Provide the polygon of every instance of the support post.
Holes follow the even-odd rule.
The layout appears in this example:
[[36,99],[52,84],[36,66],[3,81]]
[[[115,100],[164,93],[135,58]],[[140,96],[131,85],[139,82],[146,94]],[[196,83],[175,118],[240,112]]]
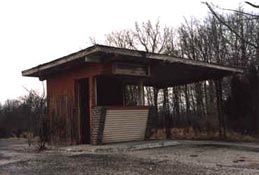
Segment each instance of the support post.
[[94,142],[93,141],[91,136],[92,136],[93,119],[93,108],[95,105],[95,81],[93,76],[90,76],[89,79],[89,112],[90,122],[89,120],[90,126],[90,143]]
[[140,106],[144,106],[144,88],[143,81],[140,81],[138,87],[139,91],[138,104]]
[[215,85],[216,89],[217,106],[218,113],[219,129],[219,135],[220,137],[224,137],[225,139],[226,135],[226,130],[224,116],[223,112],[222,93],[222,79],[217,79],[219,80],[214,80]]
[[158,121],[158,96],[159,88],[154,86],[153,88],[154,92],[153,94],[154,96],[154,109],[155,121],[154,119],[155,123],[155,133],[157,134],[159,124],[158,126],[159,119]]

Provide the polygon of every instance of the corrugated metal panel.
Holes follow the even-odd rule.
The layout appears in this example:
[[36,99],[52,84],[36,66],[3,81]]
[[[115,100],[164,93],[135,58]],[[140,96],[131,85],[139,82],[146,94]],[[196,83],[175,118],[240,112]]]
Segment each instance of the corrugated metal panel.
[[120,142],[127,141],[131,141],[144,140],[147,121],[148,111],[148,109],[133,109],[129,110],[127,109],[115,110],[109,109],[111,110],[107,110],[106,114],[104,130],[103,137],[103,143]]

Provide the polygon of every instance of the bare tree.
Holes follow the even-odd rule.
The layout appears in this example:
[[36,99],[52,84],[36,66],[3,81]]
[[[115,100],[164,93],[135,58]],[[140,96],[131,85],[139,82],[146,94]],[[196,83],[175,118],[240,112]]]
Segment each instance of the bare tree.
[[29,90],[25,88],[28,92],[28,94],[21,98],[24,111],[29,119],[28,128],[30,133],[34,134],[32,135],[33,136],[28,136],[28,143],[30,147],[31,146],[33,137],[35,135],[39,136],[38,149],[42,150],[46,149],[46,143],[48,139],[49,135],[48,126],[47,112],[46,95],[44,84],[42,84],[43,89],[43,93],[44,94],[40,95],[35,91],[33,90]]
[[154,25],[149,19],[149,21],[139,24],[137,21],[135,24],[135,28],[133,29],[119,31],[106,35],[106,39],[105,43],[112,46],[115,46],[123,48],[136,49],[145,50],[146,52],[159,53],[168,53],[173,51],[174,50],[174,42],[175,36],[172,28],[166,26],[162,28],[159,21],[157,21]]
[[[238,19],[237,22],[239,25],[239,27],[235,27],[224,18],[225,17],[221,15],[216,12],[212,5],[207,2],[203,2],[208,8],[214,17],[232,33],[240,40],[241,44],[242,59],[243,59],[242,65],[246,64],[244,62],[246,59],[247,61],[246,54],[246,45],[251,46],[255,51],[256,49],[256,54],[257,58],[256,60],[252,62],[255,63],[259,60],[258,55],[259,57],[259,46],[258,42],[259,36],[259,31],[256,32],[254,37],[251,38],[246,36],[244,32],[245,28],[244,23],[246,21],[253,21],[251,20],[258,22],[259,18],[259,15],[257,15],[250,13],[245,12],[241,9],[236,10],[228,9],[222,9],[224,10],[233,11],[237,14],[235,15],[238,16],[242,18],[243,19]],[[246,2],[246,3],[255,8],[258,8],[258,6],[252,3],[248,2]],[[257,38],[254,40],[253,38]]]

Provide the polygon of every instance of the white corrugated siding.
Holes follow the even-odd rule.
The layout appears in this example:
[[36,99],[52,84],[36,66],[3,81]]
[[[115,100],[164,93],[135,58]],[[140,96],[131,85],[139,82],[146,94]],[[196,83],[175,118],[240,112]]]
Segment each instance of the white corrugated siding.
[[127,141],[131,141],[144,140],[146,128],[148,112],[148,109],[137,109],[123,110],[125,109],[120,110],[116,109],[118,110],[107,110],[106,115],[104,128],[103,139],[103,143],[120,142]]

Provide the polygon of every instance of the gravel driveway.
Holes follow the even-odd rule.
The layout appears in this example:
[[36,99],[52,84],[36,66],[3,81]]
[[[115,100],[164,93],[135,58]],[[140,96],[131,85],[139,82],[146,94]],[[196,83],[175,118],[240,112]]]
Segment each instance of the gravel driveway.
[[229,143],[217,144],[217,142],[207,143],[194,141],[182,142],[180,141],[181,144],[174,146],[161,148],[132,151],[118,153],[104,152],[93,153],[87,152],[78,152],[60,151],[52,150],[39,153],[26,149],[26,145],[22,143],[18,143],[14,141],[0,140],[0,175],[18,174],[23,175],[45,174],[68,175],[89,174],[93,175],[98,174],[131,174],[135,175],[148,174],[164,174],[185,175],[183,174],[194,175],[209,174],[214,175],[218,174],[237,175],[250,175],[259,174],[259,150],[256,144],[251,147],[233,146]]

